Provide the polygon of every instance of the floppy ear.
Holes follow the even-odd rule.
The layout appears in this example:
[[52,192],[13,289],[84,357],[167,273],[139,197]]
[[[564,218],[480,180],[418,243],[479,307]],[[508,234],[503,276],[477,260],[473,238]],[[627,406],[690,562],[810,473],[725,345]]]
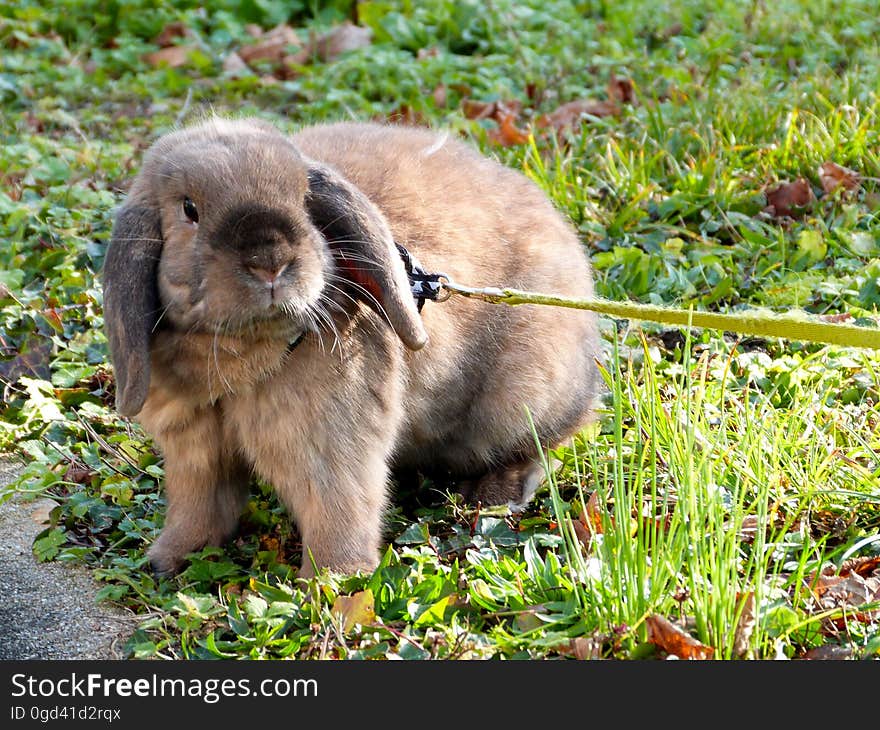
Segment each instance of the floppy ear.
[[130,203],[117,213],[111,242],[106,253],[103,271],[104,297],[104,318],[116,380],[116,409],[122,416],[134,416],[141,410],[148,393],[150,378],[150,337],[158,320],[159,298],[157,283],[157,270],[162,248],[161,224],[157,207],[141,203]]
[[336,262],[345,277],[353,283],[353,292],[376,311],[385,315],[398,336],[409,349],[418,350],[426,344],[428,337],[415,304],[405,269],[384,216],[360,190],[332,169],[311,162],[308,172],[309,189],[306,195],[306,206],[313,223],[328,241]]

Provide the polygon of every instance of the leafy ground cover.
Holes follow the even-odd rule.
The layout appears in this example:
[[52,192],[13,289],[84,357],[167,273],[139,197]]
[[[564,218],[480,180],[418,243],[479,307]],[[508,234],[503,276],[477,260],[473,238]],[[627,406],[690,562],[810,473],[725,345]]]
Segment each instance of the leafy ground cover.
[[179,577],[158,580],[148,571],[143,552],[160,527],[162,462],[141,430],[115,415],[98,277],[117,204],[152,139],[204,112],[260,115],[286,128],[324,119],[372,118],[448,127],[537,181],[576,225],[593,259],[599,294],[731,312],[743,307],[794,308],[875,328],[880,293],[877,14],[871,1],[677,2],[454,1],[177,3],[23,2],[0,7],[0,379],[0,450],[26,455],[29,463],[14,491],[56,499],[50,524],[33,545],[38,559],[84,562],[105,585],[100,594],[143,618],[127,648],[131,657],[506,658],[878,658],[880,652],[880,499],[877,425],[880,360],[875,352],[603,320],[605,390],[595,426],[546,458],[547,483],[525,514],[466,507],[434,489],[397,495],[383,562],[373,574],[297,581],[298,537],[266,485],[256,485],[235,542],[195,554]]

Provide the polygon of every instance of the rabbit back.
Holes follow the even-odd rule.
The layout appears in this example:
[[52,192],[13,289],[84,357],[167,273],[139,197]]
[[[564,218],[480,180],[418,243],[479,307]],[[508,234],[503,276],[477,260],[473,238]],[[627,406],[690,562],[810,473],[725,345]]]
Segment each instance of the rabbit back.
[[[405,353],[404,424],[400,431],[395,461],[399,467],[450,472],[456,476],[476,474],[534,452],[534,441],[523,410],[528,407],[542,443],[554,446],[588,421],[597,384],[598,337],[593,313],[528,305],[507,307],[454,297],[443,303],[428,304],[421,312],[430,343],[421,351]],[[343,123],[306,128],[292,138],[305,155],[331,165],[360,188],[385,215],[396,242],[405,246],[430,271],[441,271],[470,286],[504,286],[576,297],[593,295],[591,271],[584,247],[570,225],[538,187],[520,173],[479,154],[475,149],[442,133],[412,128]]]

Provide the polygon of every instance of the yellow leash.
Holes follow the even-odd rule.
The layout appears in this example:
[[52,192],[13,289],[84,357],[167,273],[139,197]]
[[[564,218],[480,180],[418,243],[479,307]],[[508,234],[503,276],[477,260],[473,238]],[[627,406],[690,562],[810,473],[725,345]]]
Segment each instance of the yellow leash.
[[474,288],[460,285],[441,273],[439,283],[449,294],[438,301],[454,294],[491,303],[512,305],[531,304],[587,310],[620,318],[650,321],[667,324],[723,330],[761,337],[776,337],[794,340],[880,350],[880,329],[841,323],[824,321],[803,311],[780,313],[758,310],[734,313],[714,313],[627,302],[619,302],[596,298],[570,298],[508,288]]

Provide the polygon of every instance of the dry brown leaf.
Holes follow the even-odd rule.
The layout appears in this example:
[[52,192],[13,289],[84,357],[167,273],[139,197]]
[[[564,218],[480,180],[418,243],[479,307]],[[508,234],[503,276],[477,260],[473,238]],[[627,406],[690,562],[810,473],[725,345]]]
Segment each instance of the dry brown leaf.
[[592,535],[590,532],[579,519],[571,520],[572,527],[578,540],[582,545],[586,551],[590,552],[592,545]]
[[604,531],[602,521],[602,509],[599,503],[599,489],[592,492],[582,512],[575,523],[576,532],[579,526],[587,537],[587,545],[592,535],[603,534]]
[[92,470],[81,464],[75,462],[70,464],[65,471],[63,478],[65,482],[71,482],[79,484],[86,484],[90,482],[94,474]]
[[154,52],[144,55],[143,60],[155,68],[163,66],[174,68],[182,66],[188,62],[190,53],[196,49],[192,46],[184,45],[175,45],[166,47]]
[[[821,595],[822,589],[839,581],[855,576],[864,580],[880,580],[880,556],[870,556],[866,557],[852,558],[843,562],[838,570],[833,565],[825,566],[818,576],[812,574],[811,581],[815,579],[819,591],[818,595]],[[814,592],[818,589],[814,587]]]
[[48,307],[41,312],[46,319],[57,332],[62,332],[64,326],[61,315],[55,307]]
[[181,38],[187,38],[193,36],[190,30],[182,21],[177,21],[167,24],[160,33],[154,38],[153,43],[163,48],[173,45],[175,40]]
[[494,143],[505,147],[519,145],[527,143],[529,139],[529,134],[521,130],[515,125],[515,115],[511,113],[497,115],[497,122],[498,126],[497,130],[490,130],[487,135]]
[[228,54],[224,59],[222,66],[224,72],[231,74],[239,73],[248,69],[247,65],[241,57],[234,51]]
[[649,630],[649,641],[668,654],[676,656],[681,659],[696,660],[702,660],[711,659],[714,653],[714,649],[701,643],[696,639],[692,637],[679,627],[657,614],[653,614],[646,619],[646,624]]
[[843,562],[840,569],[841,576],[853,572],[867,579],[872,574],[880,570],[880,556],[852,558]]
[[[742,543],[751,544],[754,540],[757,534],[759,527],[759,522],[756,515],[746,515],[741,522],[741,526],[738,532],[738,538]],[[724,524],[725,529],[731,529],[733,526],[733,521],[729,521]]]
[[803,656],[804,660],[846,660],[852,658],[852,648],[828,644],[808,650]]
[[321,61],[326,62],[334,60],[344,53],[369,46],[372,41],[372,29],[359,26],[347,21],[341,25],[337,26],[326,33],[316,38],[310,45],[312,49]]
[[[384,121],[389,123],[413,126],[429,126],[429,123],[422,113],[414,109],[410,106],[406,104],[402,104],[384,117]],[[380,116],[376,121],[383,121]]]
[[462,109],[466,118],[472,120],[478,120],[486,118],[491,118],[495,112],[496,106],[495,102],[484,102],[467,98],[462,100]]
[[531,103],[531,106],[537,107],[543,99],[544,89],[534,82],[530,82],[526,84],[525,90],[527,97]]
[[446,107],[448,94],[446,85],[441,83],[437,85],[432,93],[432,97],[435,105],[438,108],[442,108]]
[[31,520],[38,525],[51,524],[51,512],[60,505],[53,500],[46,498],[37,501],[30,513]]
[[601,658],[601,654],[602,642],[595,638],[591,637],[579,637],[568,640],[570,641],[566,644],[561,645],[555,648],[561,654],[567,656],[571,656],[579,660],[596,660]]
[[517,100],[512,100],[487,102],[466,98],[462,100],[462,109],[465,117],[472,120],[491,119],[499,120],[502,116],[509,115],[518,116],[522,108],[521,102]]
[[627,78],[618,78],[612,73],[607,88],[609,100],[615,101],[621,104],[635,104],[635,90],[633,82]]
[[[754,592],[749,592],[744,599],[743,609],[737,624],[734,640],[733,653],[735,657],[743,657],[749,649],[751,637],[753,633],[756,621],[755,604],[755,596]],[[739,595],[736,600],[743,600],[743,596]]]
[[549,127],[558,132],[574,127],[590,117],[605,117],[614,116],[619,113],[619,106],[613,101],[599,101],[588,99],[582,99],[569,102],[560,106],[552,112],[541,117],[538,122],[538,127]]
[[857,190],[861,182],[861,177],[858,172],[829,161],[820,165],[818,172],[820,183],[825,193],[829,194],[840,188],[848,191]]
[[660,33],[660,38],[663,40],[668,40],[671,38],[681,34],[683,30],[683,26],[681,22],[676,22],[669,26]]
[[285,24],[280,24],[269,31],[258,36],[255,42],[241,47],[238,51],[239,57],[246,63],[250,65],[263,60],[280,62],[284,56],[289,55],[289,47],[301,47],[302,43],[293,28]]
[[[869,622],[877,619],[880,614],[880,609],[861,611],[855,610],[863,606],[880,600],[880,573],[873,558],[861,558],[846,562],[838,575],[833,566],[826,567],[819,575],[813,574],[810,578],[809,584],[819,606],[824,609],[845,609],[846,616],[831,619],[827,622],[836,628],[844,629],[847,621]],[[864,577],[858,570],[865,571]]]
[[331,609],[331,613],[341,616],[343,623],[343,631],[350,631],[356,624],[365,625],[371,625],[376,619],[373,593],[369,588],[349,596],[338,596]]
[[782,182],[773,188],[765,192],[768,205],[767,212],[777,217],[788,216],[792,217],[801,213],[803,209],[809,206],[816,200],[811,187],[806,179],[800,178],[793,182]]

